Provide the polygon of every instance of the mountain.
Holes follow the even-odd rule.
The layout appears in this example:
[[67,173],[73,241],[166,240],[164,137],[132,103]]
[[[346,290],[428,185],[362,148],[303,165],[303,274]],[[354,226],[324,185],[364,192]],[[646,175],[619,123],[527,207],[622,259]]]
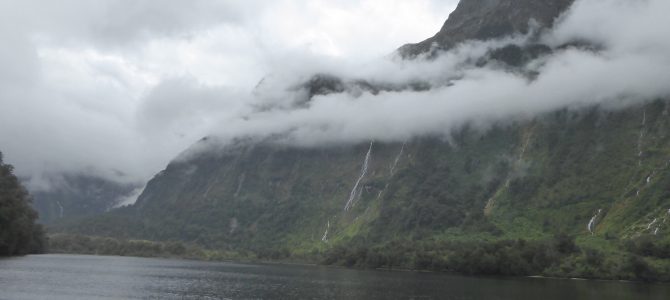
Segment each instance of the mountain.
[[38,214],[31,208],[30,204],[31,200],[26,190],[22,187],[17,178],[13,173],[13,166],[3,163],[2,153],[0,153],[0,256],[23,255],[31,253],[38,253],[44,250],[46,242],[43,230],[41,226],[35,223]]
[[[369,141],[359,144],[326,145],[317,147],[295,147],[276,142],[280,137],[244,138],[220,148],[213,139],[204,139],[176,159],[150,181],[135,204],[95,218],[53,224],[51,231],[58,232],[164,241],[180,241],[214,250],[235,251],[246,257],[266,259],[286,259],[354,266],[449,270],[472,274],[532,275],[670,281],[670,177],[670,122],[668,98],[650,100],[621,110],[595,106],[584,109],[561,109],[525,120],[501,121],[484,130],[468,123],[446,136],[424,136],[397,143]],[[572,1],[463,0],[436,36],[424,42],[401,48],[400,52],[411,55],[427,53],[433,43],[445,50],[465,40],[492,38],[529,30],[531,24],[546,29]],[[352,86],[369,88],[373,92],[393,87],[318,75],[304,83],[309,89],[306,105],[313,94],[345,93]],[[485,59],[504,61],[509,69],[525,63],[532,55],[546,55],[555,49],[538,44],[524,50],[514,45],[504,45],[488,54]],[[409,83],[404,87],[422,91],[431,87]]]
[[94,176],[86,175],[67,175],[52,176],[51,186],[48,190],[40,189],[32,191],[33,199],[33,205],[39,214],[39,222],[45,224],[64,218],[74,218],[104,213],[114,208],[124,204],[127,198],[131,197],[138,192],[141,187],[135,184],[125,184]]
[[411,57],[431,52],[450,49],[462,42],[470,40],[486,40],[514,34],[527,34],[533,29],[549,28],[560,15],[570,7],[575,0],[462,0],[451,14],[441,29],[435,36],[416,44],[408,44],[401,47],[398,52],[405,57]]

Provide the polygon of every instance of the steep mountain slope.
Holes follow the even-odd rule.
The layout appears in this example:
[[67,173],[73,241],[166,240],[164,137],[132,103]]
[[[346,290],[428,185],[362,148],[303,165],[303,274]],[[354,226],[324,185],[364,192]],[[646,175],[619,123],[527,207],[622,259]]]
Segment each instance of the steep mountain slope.
[[399,49],[400,54],[406,57],[412,57],[427,52],[441,50],[447,50],[467,40],[486,40],[516,33],[527,34],[532,28],[539,29],[551,27],[556,20],[575,0],[558,0],[548,1],[526,0],[466,0],[460,1],[456,9],[449,17],[441,29],[435,36],[416,44],[407,44]]
[[[503,124],[485,132],[464,128],[449,141],[432,138],[424,138],[396,144],[373,143],[349,147],[299,149],[276,146],[269,142],[245,142],[226,150],[172,163],[151,181],[134,207],[68,227],[68,231],[87,234],[191,242],[213,249],[250,249],[260,256],[317,259],[344,244],[365,249],[393,247],[394,243],[435,245],[447,241],[524,239],[548,240],[561,233],[576,236],[579,244],[603,250],[622,248],[622,241],[647,235],[662,243],[670,237],[668,186],[670,182],[670,121],[666,102],[658,101],[638,108],[615,112],[594,108],[588,111],[559,111],[528,122]],[[415,266],[418,248],[409,247],[399,254],[396,265]],[[430,254],[448,258],[449,247]],[[364,256],[348,263],[363,263],[369,254],[354,254]]]
[[[249,251],[253,257],[298,259],[335,264],[449,270],[481,274],[544,275],[632,279],[670,280],[670,192],[670,119],[667,99],[650,99],[643,103],[616,110],[595,106],[580,110],[564,109],[532,118],[499,122],[483,129],[469,124],[441,136],[422,136],[400,143],[367,142],[356,145],[328,145],[306,148],[288,146],[278,137],[243,139],[222,148],[207,138],[172,162],[149,182],[136,204],[96,218],[60,223],[51,228],[55,231],[127,238],[183,241],[211,249]],[[414,46],[404,46],[401,52],[412,54],[428,52],[433,41],[445,50],[466,39],[483,39],[526,30],[531,19],[547,27],[572,1],[548,1],[464,0],[435,38]],[[524,49],[504,46],[489,53],[486,59],[504,61],[510,69],[523,64],[530,57],[553,51],[545,45]],[[347,82],[332,77],[306,82],[311,94],[346,92]]]

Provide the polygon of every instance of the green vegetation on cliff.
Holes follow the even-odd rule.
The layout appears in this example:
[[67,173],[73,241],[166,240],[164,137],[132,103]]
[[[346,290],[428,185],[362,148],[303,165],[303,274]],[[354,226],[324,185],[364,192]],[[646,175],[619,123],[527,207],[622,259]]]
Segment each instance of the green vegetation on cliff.
[[[579,111],[563,110],[522,122],[498,124],[483,131],[469,125],[443,139],[427,137],[400,143],[369,142],[349,147],[297,148],[282,146],[269,142],[244,142],[219,150],[176,160],[150,182],[136,204],[99,217],[59,223],[51,227],[55,231],[111,237],[163,241],[181,241],[217,251],[245,251],[259,259],[286,259],[358,266],[450,270],[475,274],[539,275],[621,279],[667,280],[670,270],[665,251],[669,240],[670,176],[670,120],[663,100],[622,110],[610,110],[596,107]],[[563,251],[555,239],[559,236],[574,240],[575,249]],[[361,179],[363,163],[369,150],[369,166]],[[351,209],[344,208],[351,198]]]
[[[53,231],[130,240],[176,241],[224,253],[241,253],[241,257],[272,260],[283,259],[362,267],[405,268],[460,272],[470,274],[528,275],[670,281],[668,250],[670,243],[670,120],[667,98],[635,103],[621,101],[613,107],[598,106],[560,109],[543,115],[505,120],[494,124],[471,123],[449,132],[434,132],[405,141],[360,141],[356,144],[331,144],[314,147],[291,147],[279,136],[240,139],[224,147],[207,138],[172,162],[149,182],[136,204],[97,217],[58,221],[50,227]],[[438,55],[435,50],[448,50],[464,41],[497,38],[514,33],[534,33],[533,27],[549,28],[573,0],[549,1],[499,1],[462,1],[437,36],[418,44],[405,46],[398,51],[405,57]],[[520,72],[530,61],[565,47],[599,48],[584,40],[554,48],[541,44],[508,45],[491,52],[470,67],[490,63],[511,72]],[[315,76],[303,86],[308,96],[343,92],[347,82],[331,76]],[[362,81],[354,81],[353,87],[375,93],[389,88]],[[432,85],[420,83],[399,88],[424,91]],[[526,77],[531,82],[535,76],[531,71]]]

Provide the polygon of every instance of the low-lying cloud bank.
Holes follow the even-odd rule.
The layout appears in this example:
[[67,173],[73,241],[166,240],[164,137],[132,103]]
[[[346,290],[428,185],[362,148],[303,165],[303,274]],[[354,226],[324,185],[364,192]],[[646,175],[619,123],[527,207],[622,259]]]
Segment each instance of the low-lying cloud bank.
[[110,0],[18,1],[0,0],[0,85],[0,148],[7,161],[15,165],[17,174],[26,179],[30,190],[39,191],[62,187],[65,177],[92,176],[123,183],[142,185],[179,153],[201,138],[228,126],[218,126],[251,112],[252,89],[262,77],[278,67],[286,57],[363,60],[383,55],[398,44],[432,34],[455,5],[455,0],[250,0],[138,1]]
[[[466,43],[432,59],[402,60],[392,54],[380,58],[374,40],[349,37],[356,28],[371,34],[404,36],[395,46],[404,44],[412,32],[399,25],[439,16],[440,22],[427,23],[436,31],[447,11],[431,14],[440,1],[339,1],[312,0],[305,6],[293,0],[244,2],[223,1],[211,8],[212,1],[196,1],[162,10],[163,19],[142,18],[153,10],[151,2],[139,1],[130,14],[119,13],[119,1],[99,0],[112,3],[113,12],[131,19],[124,26],[112,26],[119,22],[106,22],[96,5],[81,7],[91,14],[78,14],[53,8],[66,22],[53,23],[33,21],[23,33],[1,25],[0,33],[9,46],[0,49],[0,102],[0,148],[22,176],[33,178],[32,189],[49,189],[49,174],[64,173],[90,174],[121,182],[144,182],[169,162],[175,155],[203,136],[212,136],[223,145],[241,137],[281,136],[283,142],[301,146],[313,146],[370,141],[403,141],[417,136],[444,135],[466,123],[485,127],[497,121],[525,119],[563,107],[578,108],[595,104],[617,108],[670,95],[670,21],[665,14],[670,10],[669,0],[578,0],[551,31],[499,40]],[[483,63],[491,51],[509,44],[523,46],[536,43],[547,45],[553,51],[514,68],[496,62]],[[315,74],[327,74],[339,79],[334,92],[310,96],[304,85]],[[365,17],[353,11],[398,16],[366,29]],[[4,22],[20,22],[21,15],[11,16],[7,7],[0,7]],[[318,29],[302,31],[297,40],[293,34],[313,21],[319,15]],[[54,28],[50,35],[33,28]],[[351,59],[360,48],[363,59]],[[349,25],[338,25],[337,20],[350,20]],[[295,20],[284,24],[277,18]],[[164,27],[164,22],[182,25]]]
[[[401,141],[417,136],[449,134],[451,130],[466,123],[484,126],[499,121],[530,118],[539,114],[566,107],[575,109],[593,105],[600,105],[607,108],[622,108],[631,104],[670,96],[670,38],[670,21],[664,12],[670,11],[670,2],[663,0],[629,1],[610,0],[578,0],[551,31],[542,33],[539,38],[531,35],[508,38],[502,40],[466,43],[433,59],[400,60],[396,58],[386,58],[363,65],[312,63],[307,68],[269,77],[252,101],[260,101],[265,109],[250,113],[234,120],[227,120],[215,134],[224,144],[240,136],[264,137],[269,135],[282,136],[282,141],[295,145],[310,146],[338,143],[356,143],[370,140]],[[371,92],[352,83],[347,91],[314,96],[307,104],[291,107],[292,103],[304,103],[305,91],[296,90],[294,81],[304,80],[314,73],[332,74],[346,82],[364,81],[398,85],[414,82],[428,83],[431,89]],[[544,44],[552,48],[552,52],[529,62],[520,68],[506,68],[496,63],[478,64],[490,51],[511,43],[522,47],[535,43]],[[289,60],[286,64],[301,65],[301,61]]]

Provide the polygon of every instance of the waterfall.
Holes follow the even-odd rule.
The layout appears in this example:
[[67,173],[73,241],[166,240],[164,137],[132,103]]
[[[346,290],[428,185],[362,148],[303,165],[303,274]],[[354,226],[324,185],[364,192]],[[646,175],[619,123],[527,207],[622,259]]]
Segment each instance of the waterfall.
[[638,158],[638,166],[642,166],[642,154],[643,156],[642,144],[644,136],[644,131],[646,124],[646,110],[644,110],[643,113],[643,117],[641,125],[640,133],[639,134],[637,146]]
[[58,201],[56,201],[58,206],[59,206],[60,212],[59,218],[63,218],[64,213],[64,209],[60,202]]
[[390,173],[392,177],[395,173],[395,169],[400,160],[405,148],[406,142],[403,142],[401,149],[398,155],[396,156],[394,161],[390,169]]
[[327,237],[330,226],[329,219],[327,222],[327,227],[323,236],[321,240],[322,242],[326,242],[327,244],[328,240]]
[[348,200],[344,208],[344,211],[348,211],[353,205],[356,198],[359,197],[363,189],[359,188],[361,182],[366,175],[368,170],[368,166],[371,154],[373,143],[371,140],[369,148],[365,157],[363,165],[361,171],[361,173],[354,186],[351,192]]
[[[515,172],[509,172],[506,179],[504,184],[496,190],[492,196],[488,199],[484,208],[484,214],[488,216],[491,214],[495,204],[496,199],[501,191],[509,188],[512,178],[512,174]],[[521,148],[517,158],[512,166],[512,170],[518,170],[523,161],[525,154],[530,143],[532,138],[532,132],[530,132],[525,134]]]
[[[664,216],[662,220],[661,224],[659,224],[656,228],[653,233],[655,235],[657,235],[659,231],[661,226],[665,224],[667,220],[667,217]],[[670,216],[670,209],[668,209],[668,213]]]
[[239,179],[237,188],[235,194],[234,192],[234,197],[237,198],[243,186],[245,180],[246,174],[247,173],[243,172]]
[[587,226],[587,228],[592,235],[594,235],[594,228],[597,217],[601,214],[602,210],[603,209],[598,209],[597,213],[591,218]]
[[202,197],[205,198],[207,198],[212,188],[215,186],[219,179],[220,174],[217,174],[212,183],[212,181],[208,182],[208,186]]
[[652,226],[656,223],[658,219],[656,218],[654,218],[652,222],[648,224],[647,229],[648,230],[650,230]]
[[234,217],[230,220],[229,227],[229,234],[233,234],[237,229],[239,226],[238,218]]

